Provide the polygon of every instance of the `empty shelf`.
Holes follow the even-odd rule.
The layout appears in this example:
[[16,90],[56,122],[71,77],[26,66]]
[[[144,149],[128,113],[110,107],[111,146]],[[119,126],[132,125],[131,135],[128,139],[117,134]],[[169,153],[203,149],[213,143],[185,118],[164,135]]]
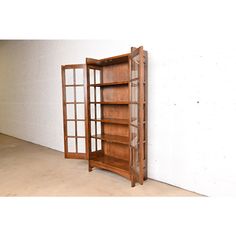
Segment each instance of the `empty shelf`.
[[97,156],[91,156],[90,159],[90,164],[92,167],[96,167],[101,168],[112,171],[121,175],[129,179],[130,178],[129,171],[129,162],[125,160],[120,159],[115,157],[104,155],[99,155]]
[[105,123],[121,124],[127,125],[129,124],[129,120],[127,119],[116,119],[108,118],[104,118],[102,119],[98,119],[94,120],[96,119],[91,119],[91,121],[95,121]]
[[127,101],[108,101],[110,102],[106,101],[108,102],[89,102],[92,104],[96,104],[111,105],[127,105],[130,103]]
[[100,135],[102,134],[97,134],[97,136],[93,135],[90,137],[95,138],[97,138],[108,142],[115,143],[125,144],[129,144],[129,138],[124,136],[112,135],[104,134]]
[[115,82],[110,82],[102,83],[94,84],[90,84],[90,86],[99,87],[111,86],[122,85],[128,85],[128,81],[117,81]]

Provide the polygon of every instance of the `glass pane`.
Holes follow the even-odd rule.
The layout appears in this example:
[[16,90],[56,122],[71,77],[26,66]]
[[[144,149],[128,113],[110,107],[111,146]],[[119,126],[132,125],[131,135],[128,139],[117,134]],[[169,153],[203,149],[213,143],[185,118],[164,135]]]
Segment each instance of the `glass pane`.
[[135,126],[130,126],[131,134],[130,132],[131,138],[131,145],[132,147],[136,147],[138,143],[138,128],[134,127]]
[[76,104],[77,114],[77,119],[85,119],[84,111],[85,107],[84,109],[84,104]]
[[97,139],[97,150],[101,150],[101,140],[99,139]]
[[90,115],[91,119],[95,119],[95,106],[96,105],[92,104],[90,106]]
[[91,121],[91,135],[95,135],[95,121]]
[[83,121],[77,121],[77,135],[80,136],[85,136],[85,122]]
[[94,92],[95,88],[94,87],[90,87],[90,102],[94,102],[95,101],[94,98]]
[[91,150],[92,152],[96,151],[96,149],[95,138],[92,138],[91,141]]
[[89,69],[89,70],[90,84],[94,84],[94,70],[93,69]]
[[[138,104],[132,104],[131,103],[130,109],[131,123],[130,127],[131,143],[131,155],[133,162],[133,167],[138,178],[140,174],[139,157],[139,132],[138,128],[139,122],[139,107]],[[132,58],[131,65],[131,78],[132,80],[130,84],[130,98],[131,102],[135,102],[137,103],[139,100],[139,89],[140,85],[139,82],[140,76],[139,72],[140,64],[140,56],[139,52],[136,56]],[[137,50],[139,51],[139,49],[135,49]]]
[[66,102],[74,102],[74,87],[66,87]]
[[101,119],[101,105],[99,104],[96,105],[96,110],[97,114],[95,115],[97,115],[97,119]]
[[68,152],[76,152],[75,138],[68,138]]
[[134,162],[136,169],[137,173],[139,170],[138,169],[139,165],[139,161],[138,152],[138,148],[135,148],[134,151]]
[[76,87],[76,101],[79,102],[84,102],[84,87]]
[[67,119],[75,119],[74,104],[67,104]]
[[138,102],[138,92],[139,90],[138,91],[139,86],[138,88],[139,83],[137,79],[136,81],[131,82],[131,95],[130,100],[133,102]]
[[67,135],[70,136],[75,136],[75,122],[73,121],[67,121]]
[[78,152],[81,153],[85,153],[86,152],[85,143],[85,138],[78,138],[77,140],[78,148]]
[[96,125],[97,123],[97,134],[101,134],[101,122],[97,122]]
[[96,87],[96,101],[99,102],[101,101],[101,98],[100,87]]
[[101,73],[100,70],[96,70],[95,74],[96,72],[96,84],[101,83],[100,76]]
[[139,55],[136,55],[132,60],[131,69],[132,67],[131,74],[131,79],[134,79],[139,77]]
[[77,86],[79,84],[84,84],[83,71],[85,70],[81,69],[77,69],[75,70],[76,76],[76,82]]
[[74,84],[73,75],[73,69],[66,69],[65,72],[65,84],[68,85],[73,85]]
[[137,126],[138,124],[138,104],[130,104],[130,110],[131,120],[131,124],[132,124]]

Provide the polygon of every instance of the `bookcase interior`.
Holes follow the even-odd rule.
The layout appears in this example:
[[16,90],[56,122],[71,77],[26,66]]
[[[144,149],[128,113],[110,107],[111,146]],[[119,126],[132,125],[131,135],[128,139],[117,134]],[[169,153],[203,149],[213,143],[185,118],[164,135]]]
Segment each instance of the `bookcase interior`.
[[[109,169],[129,178],[129,101],[129,61],[127,55],[117,58],[109,60],[100,61],[99,65],[93,60],[89,60],[92,62],[88,66],[89,73],[90,99],[91,139],[91,148],[90,169],[94,167]],[[99,73],[99,80],[97,77]]]

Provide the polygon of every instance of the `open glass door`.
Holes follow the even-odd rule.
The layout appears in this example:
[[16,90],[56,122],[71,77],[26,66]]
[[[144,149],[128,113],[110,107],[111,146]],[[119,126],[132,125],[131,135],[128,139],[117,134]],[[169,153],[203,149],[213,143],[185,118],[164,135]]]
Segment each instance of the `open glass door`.
[[77,65],[68,65],[62,66],[62,80],[63,108],[64,130],[64,142],[65,158],[88,159],[86,152],[87,145],[86,144],[86,128],[87,124],[86,111],[86,93],[87,95],[86,89],[87,85],[86,74],[86,65],[79,64]]
[[145,80],[145,72],[144,74],[145,66],[145,53],[142,47],[136,48],[131,48],[130,65],[130,85],[129,83],[130,91],[130,158],[131,178],[132,186],[134,186],[136,181],[143,185],[143,181],[146,179],[145,142],[145,86],[144,88]]
[[103,144],[102,140],[97,136],[101,136],[103,132],[103,128],[101,123],[102,119],[102,105],[101,107],[102,97],[101,89],[100,85],[102,84],[102,68],[98,66],[91,65],[87,65],[87,78],[88,100],[88,114],[89,120],[88,135],[88,139],[89,167],[89,171],[93,170],[92,169],[90,163],[92,158],[94,160],[99,160],[101,156],[103,156],[102,146]]

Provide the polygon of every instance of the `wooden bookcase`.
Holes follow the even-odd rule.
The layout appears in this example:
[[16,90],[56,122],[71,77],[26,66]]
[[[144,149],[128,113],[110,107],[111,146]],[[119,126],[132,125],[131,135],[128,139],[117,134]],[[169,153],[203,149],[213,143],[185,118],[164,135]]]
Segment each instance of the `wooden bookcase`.
[[125,177],[131,181],[131,186],[135,186],[136,181],[142,184],[147,177],[147,62],[147,52],[143,50],[143,46],[138,48],[131,48],[131,53],[98,60],[87,57],[85,65],[68,65],[62,66],[62,77],[64,128],[65,157],[70,158],[87,159],[89,172],[95,168],[99,168],[111,171]]

